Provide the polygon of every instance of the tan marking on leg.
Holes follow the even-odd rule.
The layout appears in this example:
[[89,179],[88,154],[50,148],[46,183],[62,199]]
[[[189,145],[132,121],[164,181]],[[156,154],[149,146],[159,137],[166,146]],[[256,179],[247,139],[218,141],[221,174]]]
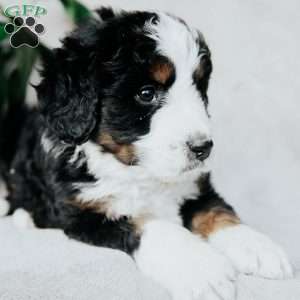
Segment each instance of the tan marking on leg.
[[240,220],[234,213],[223,208],[215,208],[211,210],[206,212],[200,212],[195,215],[192,220],[192,231],[201,235],[206,238],[211,234],[216,231],[226,227],[235,225],[240,224]]

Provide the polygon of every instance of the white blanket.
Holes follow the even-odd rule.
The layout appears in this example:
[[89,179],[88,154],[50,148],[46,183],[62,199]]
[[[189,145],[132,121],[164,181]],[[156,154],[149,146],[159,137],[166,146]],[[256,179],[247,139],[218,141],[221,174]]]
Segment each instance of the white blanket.
[[[130,257],[120,251],[90,246],[69,239],[59,230],[18,229],[12,223],[11,218],[0,219],[0,300],[7,300],[87,300],[169,300],[170,298],[165,290],[150,279],[141,274]],[[269,280],[247,276],[240,276],[238,283],[238,300],[300,300],[300,273],[297,279],[277,281]]]

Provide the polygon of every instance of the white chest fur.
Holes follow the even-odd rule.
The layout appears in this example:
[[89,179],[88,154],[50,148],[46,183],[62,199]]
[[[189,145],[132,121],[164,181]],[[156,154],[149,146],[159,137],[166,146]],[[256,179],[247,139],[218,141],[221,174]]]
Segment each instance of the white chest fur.
[[150,215],[175,222],[180,222],[179,214],[179,205],[183,202],[185,198],[193,198],[199,193],[197,184],[194,182],[199,174],[199,170],[171,180],[160,180],[154,178],[144,170],[137,166],[126,166],[116,160],[109,154],[100,153],[98,146],[89,142],[81,146],[80,150],[85,152],[89,171],[92,174],[98,179],[96,183],[90,184],[83,184],[79,183],[75,185],[81,190],[79,197],[82,202],[105,202],[109,198],[109,203],[108,207],[110,214],[115,216],[126,215],[136,217],[143,215]]

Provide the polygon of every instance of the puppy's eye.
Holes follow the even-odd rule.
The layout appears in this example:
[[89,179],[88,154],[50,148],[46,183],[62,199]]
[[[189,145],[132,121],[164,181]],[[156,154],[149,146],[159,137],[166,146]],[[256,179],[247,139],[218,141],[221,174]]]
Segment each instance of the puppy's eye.
[[150,85],[145,85],[147,86],[143,86],[139,91],[137,95],[137,100],[142,103],[145,104],[150,104],[154,102],[157,98],[157,96],[156,91],[154,86]]

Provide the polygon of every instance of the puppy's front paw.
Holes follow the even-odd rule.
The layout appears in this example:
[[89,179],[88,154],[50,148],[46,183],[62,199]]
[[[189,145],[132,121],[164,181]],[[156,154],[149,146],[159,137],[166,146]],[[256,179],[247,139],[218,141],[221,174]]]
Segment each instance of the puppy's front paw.
[[289,278],[293,276],[292,268],[284,251],[266,236],[256,231],[245,225],[238,225],[223,229],[211,235],[209,239],[212,245],[218,249],[229,258],[230,258],[232,262],[239,271],[246,274],[251,274],[273,279],[278,279]]
[[140,247],[134,256],[138,266],[144,273],[168,289],[174,300],[235,300],[235,286],[234,282],[236,277],[235,271],[228,259],[216,251],[207,243],[191,233],[183,227],[163,221],[153,221],[146,225],[141,240]]

